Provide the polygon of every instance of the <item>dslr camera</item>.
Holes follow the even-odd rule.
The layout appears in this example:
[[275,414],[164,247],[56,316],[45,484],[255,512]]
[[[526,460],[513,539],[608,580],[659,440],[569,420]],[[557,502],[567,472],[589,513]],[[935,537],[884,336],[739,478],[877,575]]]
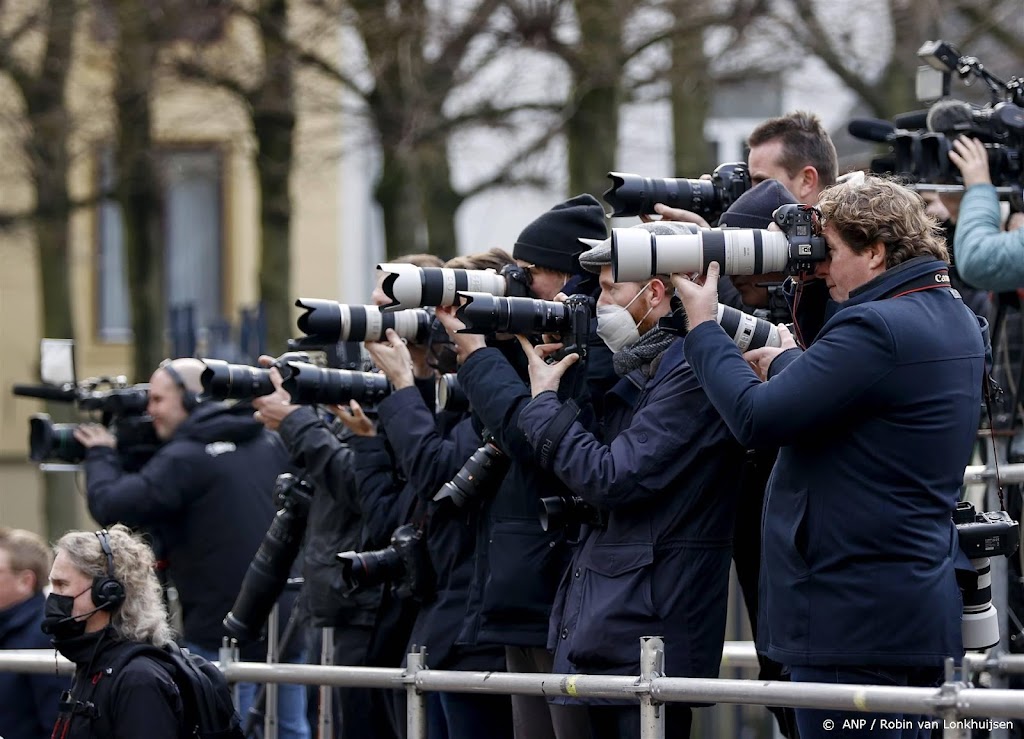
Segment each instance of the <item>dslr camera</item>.
[[752,187],[747,164],[743,162],[720,164],[713,172],[710,180],[678,178],[645,178],[638,175],[609,171],[608,176],[612,181],[612,186],[604,192],[602,197],[612,208],[611,217],[653,214],[656,203],[692,211],[700,215],[710,222],[716,220],[741,195]]
[[779,272],[799,273],[812,271],[817,263],[827,259],[827,246],[820,232],[819,214],[814,206],[799,204],[784,204],[775,211],[773,220],[781,228],[781,232],[758,229],[734,228],[713,229],[683,228],[679,234],[656,234],[640,228],[612,228],[611,245],[613,279],[617,282],[640,282],[659,274],[706,272],[710,262],[718,262],[724,275],[743,275]]
[[379,550],[363,552],[348,551],[336,554],[342,566],[342,579],[349,592],[387,582],[392,583],[392,590],[397,597],[403,599],[412,598],[419,602],[428,602],[436,591],[436,576],[426,544],[423,531],[412,524],[404,524],[393,531],[389,546]]
[[958,503],[953,515],[954,523],[957,529],[960,547],[975,569],[975,573],[965,575],[958,571],[958,578],[963,597],[962,630],[963,645],[965,649],[980,650],[990,648],[999,642],[998,614],[991,600],[991,556],[1010,556],[1016,551],[1019,543],[1019,525],[1005,511],[985,512],[977,513],[971,502],[963,501]]

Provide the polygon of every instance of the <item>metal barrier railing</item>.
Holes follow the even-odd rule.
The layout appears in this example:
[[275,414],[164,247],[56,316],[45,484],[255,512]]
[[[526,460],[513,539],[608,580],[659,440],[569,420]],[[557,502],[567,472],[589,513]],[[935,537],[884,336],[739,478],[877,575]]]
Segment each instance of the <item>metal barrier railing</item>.
[[[641,639],[641,676],[616,676],[445,671],[424,668],[424,651],[409,654],[407,669],[238,662],[228,660],[220,666],[230,682],[280,683],[406,690],[408,739],[421,739],[426,736],[425,692],[448,692],[585,698],[591,697],[640,702],[641,739],[663,739],[665,714],[657,709],[658,704],[676,701],[780,706],[875,713],[901,713],[939,716],[948,727],[967,717],[989,719],[1024,719],[1024,691],[976,688],[952,677],[950,664],[944,684],[937,688],[912,688],[884,686],[778,682],[755,680],[664,677],[663,670],[664,644],[660,636]],[[49,650],[0,650],[0,671],[72,674],[73,664]],[[1024,655],[968,655],[964,658],[964,673],[988,671],[1024,674]],[[723,653],[723,668],[756,667],[757,661],[751,642],[728,642]]]

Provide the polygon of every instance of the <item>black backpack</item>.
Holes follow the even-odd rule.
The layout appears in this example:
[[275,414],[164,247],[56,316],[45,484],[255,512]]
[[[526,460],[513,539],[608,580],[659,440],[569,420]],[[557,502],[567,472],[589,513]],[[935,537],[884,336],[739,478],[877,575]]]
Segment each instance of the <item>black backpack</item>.
[[123,652],[111,667],[114,675],[132,659],[141,655],[151,658],[165,666],[178,688],[183,703],[186,726],[184,736],[202,739],[245,739],[239,715],[234,707],[230,688],[222,672],[208,660],[179,646],[171,641],[162,648],[150,644],[138,643]]

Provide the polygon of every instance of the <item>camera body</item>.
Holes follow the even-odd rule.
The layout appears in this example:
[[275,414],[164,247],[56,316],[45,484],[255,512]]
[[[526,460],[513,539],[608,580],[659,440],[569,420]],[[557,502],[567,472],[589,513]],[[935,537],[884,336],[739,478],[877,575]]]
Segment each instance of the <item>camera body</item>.
[[436,573],[433,567],[422,530],[411,524],[404,524],[393,531],[389,546],[379,550],[363,552],[343,552],[336,555],[342,566],[342,579],[349,592],[387,582],[391,582],[393,594],[402,599],[411,598],[419,602],[427,602],[433,597],[436,589]]
[[613,185],[601,195],[612,208],[611,217],[634,216],[654,213],[654,205],[659,202],[670,207],[685,209],[697,213],[709,221],[715,221],[741,195],[751,187],[748,165],[744,162],[722,164],[715,168],[710,179],[662,178],[645,178],[639,175],[609,171],[608,176]]
[[999,642],[998,614],[991,601],[991,556],[1010,556],[1017,550],[1019,542],[1019,524],[1004,511],[977,512],[971,503],[964,501],[958,503],[953,515],[961,549],[970,560],[976,572],[968,574],[958,570],[958,580],[963,596],[962,631],[964,649],[988,649]]

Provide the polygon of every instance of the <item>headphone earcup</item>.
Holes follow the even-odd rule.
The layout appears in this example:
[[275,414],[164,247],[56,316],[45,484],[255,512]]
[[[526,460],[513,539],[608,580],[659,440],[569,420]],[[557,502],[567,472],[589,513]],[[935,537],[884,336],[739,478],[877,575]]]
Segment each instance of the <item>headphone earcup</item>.
[[94,578],[91,594],[94,605],[98,608],[108,608],[112,610],[125,601],[125,593],[123,585],[116,579],[110,577]]
[[187,413],[191,413],[199,405],[200,401],[198,395],[194,392],[183,389],[182,396],[182,400],[183,406]]

